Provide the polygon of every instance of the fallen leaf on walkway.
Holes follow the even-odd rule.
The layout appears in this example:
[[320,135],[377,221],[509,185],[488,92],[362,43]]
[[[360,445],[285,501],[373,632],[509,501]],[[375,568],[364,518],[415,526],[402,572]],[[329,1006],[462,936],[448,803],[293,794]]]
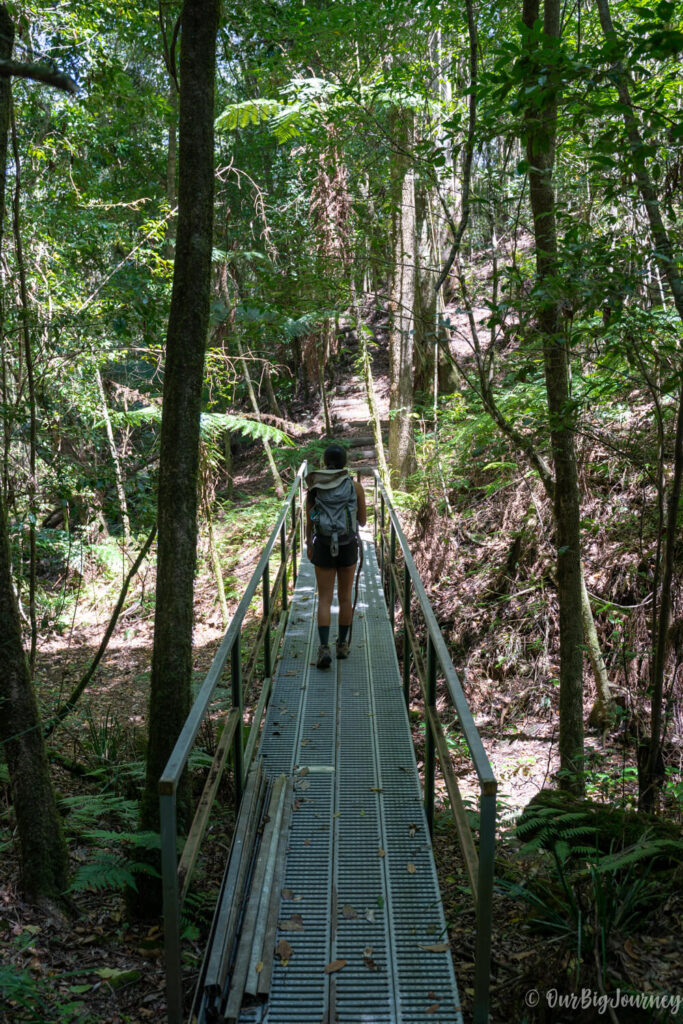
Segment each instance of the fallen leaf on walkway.
[[384,849],[380,847],[378,850],[378,856],[380,857],[384,857],[385,855],[385,851]]
[[436,1013],[439,1009],[440,1008],[440,1004],[441,1003],[437,1002],[433,1004],[426,1010],[427,1014],[432,1014]]
[[290,944],[285,939],[281,939],[278,943],[275,951],[283,963],[288,962],[292,955],[293,950]]
[[302,782],[298,784],[298,787],[299,791],[306,791],[309,787],[310,789],[310,781],[308,780],[303,780]]
[[409,862],[406,867],[407,872],[410,874],[415,874],[417,869],[416,868],[415,864],[411,862]]
[[373,971],[380,971],[379,965],[370,957],[366,956],[364,958],[364,964],[367,969]]
[[324,969],[325,973],[332,973],[336,972],[340,970],[347,965],[347,960],[343,959],[338,959],[327,964]]
[[379,793],[383,792],[383,791],[382,787],[371,787],[371,791],[374,792]]
[[312,726],[313,730],[316,730],[320,728],[320,723],[317,723]]
[[410,823],[408,827],[410,837],[414,837],[415,836],[418,830],[418,826],[414,824]]
[[278,928],[283,931],[303,931],[303,920],[300,914],[292,914],[289,919],[278,920]]
[[375,913],[373,908],[367,908],[365,912],[365,918],[367,922],[374,923],[375,921]]
[[282,888],[281,895],[284,900],[295,900],[296,897],[293,891],[289,888]]
[[449,942],[443,942],[435,944],[428,945],[418,944],[419,948],[422,950],[430,952],[446,952],[449,948]]
[[345,904],[342,909],[342,914],[344,918],[349,919],[357,919],[358,915],[355,909],[349,904]]
[[260,961],[256,964],[255,969],[256,973],[259,974],[261,973],[264,967],[264,961]]

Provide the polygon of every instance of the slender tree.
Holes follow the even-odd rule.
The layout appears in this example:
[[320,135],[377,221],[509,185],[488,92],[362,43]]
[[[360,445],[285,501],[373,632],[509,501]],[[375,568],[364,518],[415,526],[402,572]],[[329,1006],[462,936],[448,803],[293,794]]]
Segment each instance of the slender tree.
[[[558,82],[553,78],[552,65],[560,37],[560,0],[544,0],[542,31],[539,22],[540,11],[539,0],[524,0],[523,21],[527,32],[532,90],[528,95],[525,121],[526,147],[529,170],[530,201],[533,217],[536,257],[537,328],[543,351],[552,455],[555,468],[554,511],[560,634],[560,731],[559,748],[562,776],[560,785],[576,792],[583,792],[583,635],[581,595],[580,506],[574,441],[575,419],[570,388],[568,339],[563,331],[558,284],[558,250],[553,179],[557,136]],[[552,84],[548,87],[539,82],[543,72]]]
[[397,150],[392,156],[392,259],[390,297],[389,371],[390,375],[390,415],[388,453],[389,468],[393,485],[402,486],[415,468],[414,434],[412,417],[414,400],[413,375],[415,286],[416,280],[415,175],[410,162],[409,151],[412,144],[414,116],[412,110],[398,110],[395,116]]
[[[8,525],[4,494],[0,487],[0,621],[2,625],[0,648],[0,737],[8,763],[13,802],[19,838],[22,888],[28,898],[39,903],[59,902],[68,882],[68,857],[48,768],[39,711],[23,646],[19,611],[13,587]],[[10,78],[0,77],[0,249],[1,253],[5,204],[6,168],[11,100]],[[10,61],[14,36],[14,25],[3,3],[0,7],[0,61]]]
[[[172,296],[167,330],[158,493],[158,560],[146,778],[141,815],[143,829],[159,828],[158,781],[189,710],[191,699],[194,574],[196,561],[200,419],[205,350],[209,325],[214,179],[214,107],[215,45],[219,6],[218,0],[186,0],[181,13],[179,78],[178,217]],[[158,911],[161,890],[149,886],[139,909],[142,913]]]

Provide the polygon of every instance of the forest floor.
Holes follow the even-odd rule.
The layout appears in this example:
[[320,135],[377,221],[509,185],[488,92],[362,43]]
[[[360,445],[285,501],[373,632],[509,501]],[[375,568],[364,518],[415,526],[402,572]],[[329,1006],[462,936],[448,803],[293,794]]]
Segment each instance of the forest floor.
[[[141,779],[153,627],[154,570],[144,564],[101,665],[75,712],[49,741],[55,782],[63,806],[75,873],[86,880],[88,863],[100,863],[101,876],[71,893],[73,915],[46,914],[21,902],[8,786],[0,777],[0,963],[12,967],[16,988],[6,985],[0,1021],[47,1021],[118,1024],[165,1019],[162,936],[158,925],[131,924],[119,883],[130,849],[106,836],[135,831],[135,800]],[[522,481],[482,503],[463,521],[447,518],[436,496],[404,508],[405,526],[415,540],[417,559],[499,784],[499,834],[497,877],[519,886],[535,878],[551,897],[548,913],[564,913],[562,873],[523,848],[515,833],[515,820],[534,795],[557,780],[557,654],[552,640],[553,618],[537,604],[549,551],[526,538],[521,560],[531,581],[510,595],[492,586],[507,558],[515,524],[515,505],[528,504],[528,482]],[[525,900],[501,882],[494,903],[492,1022],[619,1022],[683,1020],[683,1016],[642,1009],[608,1010],[597,1001],[603,992],[683,994],[680,930],[683,908],[680,886],[654,903],[629,901],[628,886],[594,888],[572,874],[570,887],[587,917],[596,917],[595,893],[612,902],[611,935],[573,929],[569,918],[550,935],[536,927]],[[43,716],[48,719],[78,681],[97,649],[121,581],[121,566],[111,554],[108,575],[93,558],[71,584],[70,601],[56,579],[64,604],[41,634],[36,675]],[[230,614],[234,611],[274,519],[279,502],[264,495],[271,487],[257,449],[250,445],[236,461],[233,498],[218,529]],[[474,914],[443,787],[439,787],[434,846],[466,1021],[470,1012],[473,987]],[[589,796],[611,807],[634,807],[637,795],[633,743],[623,731],[605,735],[592,732],[587,724]],[[352,359],[341,354],[330,392],[330,410],[337,434],[351,442],[361,437],[356,461],[370,461],[368,410]],[[226,787],[225,815],[213,826],[202,868],[206,891],[190,908],[185,933],[185,969],[191,974],[200,962],[210,894],[215,891],[231,825],[231,794]],[[203,679],[222,636],[223,626],[207,553],[201,549],[196,593],[195,678]],[[444,697],[439,697],[442,719],[452,735],[453,762],[468,808],[476,813],[477,784]],[[421,699],[415,682],[410,711],[419,765],[424,751]],[[385,421],[388,401],[385,349],[375,353],[375,383]],[[596,583],[611,571],[609,545],[603,543],[590,566]],[[551,1007],[552,993],[591,993],[569,1010]],[[323,436],[319,414],[309,416],[301,446]],[[595,945],[588,956],[577,945],[577,934],[588,936]],[[681,810],[671,806],[668,815],[680,831]]]

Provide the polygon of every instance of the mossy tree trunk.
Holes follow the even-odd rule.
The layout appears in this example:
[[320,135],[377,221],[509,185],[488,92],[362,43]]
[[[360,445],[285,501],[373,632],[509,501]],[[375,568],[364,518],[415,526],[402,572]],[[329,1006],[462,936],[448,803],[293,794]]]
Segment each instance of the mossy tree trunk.
[[[201,402],[205,352],[209,323],[213,218],[215,42],[218,22],[218,0],[186,0],[181,17],[180,57],[178,217],[172,293],[166,344],[158,497],[158,551],[154,643],[152,660],[146,781],[141,810],[142,828],[159,830],[158,782],[189,710],[191,701],[193,604],[197,535],[198,476]],[[139,913],[156,913],[160,908],[161,886],[146,885],[140,893]]]
[[[20,852],[21,886],[26,897],[33,902],[59,902],[68,884],[68,857],[48,768],[40,716],[22,641],[20,617],[12,582],[8,524],[4,496],[0,489],[0,621],[2,625],[2,639],[0,643],[0,740],[8,764],[13,804],[16,817]],[[10,116],[11,86],[8,77],[0,80],[0,252],[2,245],[2,227],[4,219],[7,147]],[[0,5],[0,60],[10,60],[15,28],[4,4]]]

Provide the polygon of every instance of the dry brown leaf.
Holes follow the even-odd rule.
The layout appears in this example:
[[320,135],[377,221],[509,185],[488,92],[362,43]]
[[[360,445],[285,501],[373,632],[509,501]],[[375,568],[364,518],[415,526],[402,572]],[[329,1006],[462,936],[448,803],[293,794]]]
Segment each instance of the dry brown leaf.
[[349,904],[345,904],[342,909],[342,914],[344,918],[349,919],[357,919],[358,915],[355,909]]
[[411,862],[409,862],[406,867],[407,872],[410,874],[415,874],[417,869],[416,868],[415,864]]
[[427,1014],[432,1014],[436,1013],[439,1009],[440,1008],[440,1004],[441,1003],[437,1002],[433,1004],[426,1010]]
[[278,921],[278,928],[283,931],[303,931],[303,920],[300,914],[292,914],[290,918]]
[[325,973],[334,973],[340,970],[347,965],[347,960],[343,959],[339,959],[331,962],[326,965],[324,969]]
[[264,963],[263,961],[259,961],[255,966],[255,970],[257,974],[260,974],[264,968]]
[[419,948],[425,951],[432,952],[446,952],[449,948],[449,942],[443,942],[429,945],[418,944]]
[[385,856],[385,851],[384,849],[380,847],[378,850],[378,855],[380,858]]
[[367,969],[371,971],[379,971],[379,966],[370,956],[364,956],[364,964]]
[[284,963],[286,962],[291,958],[293,950],[287,939],[281,939],[278,943],[276,949],[276,953]]

